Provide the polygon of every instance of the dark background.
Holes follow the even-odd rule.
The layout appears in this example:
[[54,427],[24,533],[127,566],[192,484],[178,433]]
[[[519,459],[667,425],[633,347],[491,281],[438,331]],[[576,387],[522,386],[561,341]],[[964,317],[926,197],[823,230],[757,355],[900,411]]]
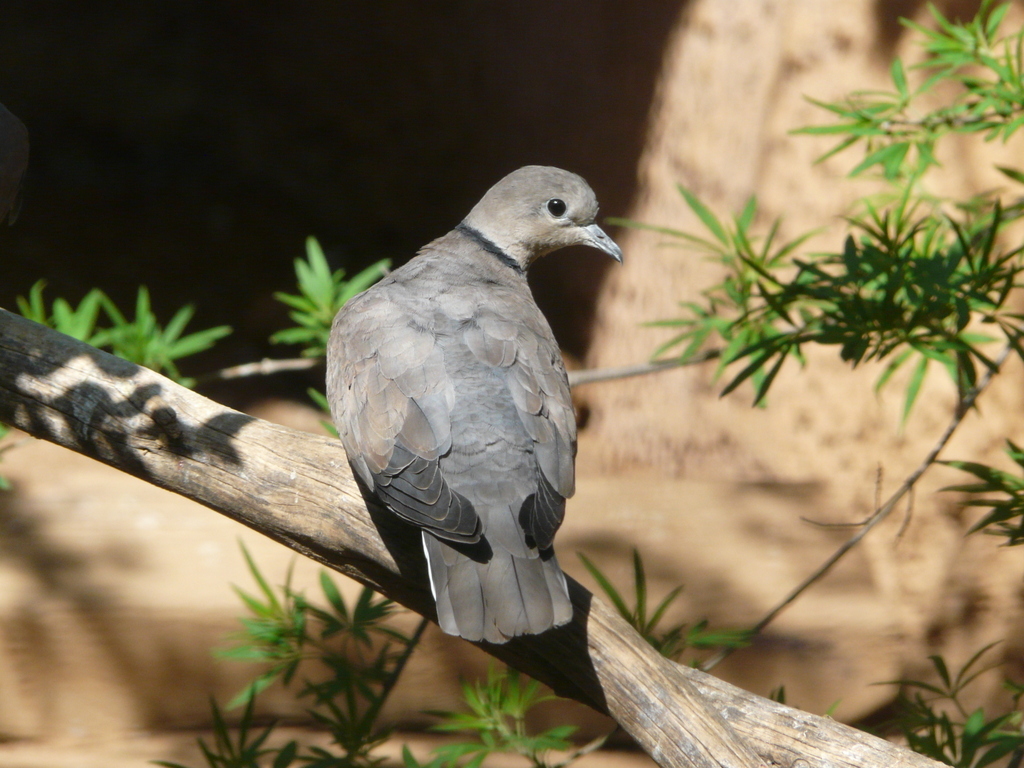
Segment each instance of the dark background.
[[[0,231],[0,305],[8,307],[40,277],[47,279],[49,296],[77,301],[90,287],[100,287],[130,310],[138,284],[150,286],[161,321],[186,302],[198,307],[192,330],[226,322],[236,330],[215,352],[185,366],[186,372],[293,352],[269,346],[265,338],[288,321],[271,293],[294,288],[292,265],[308,235],[318,236],[333,265],[351,272],[385,255],[402,264],[421,245],[452,228],[495,180],[523,164],[553,164],[587,177],[602,203],[602,215],[624,215],[635,192],[637,162],[667,36],[685,0],[484,3],[477,0],[376,3],[334,2],[274,3],[189,0],[154,2],[8,2],[0,26],[0,100],[29,127],[32,151],[22,212],[15,226]],[[542,262],[532,278],[538,298],[567,351],[584,353],[594,297],[609,261],[582,248]]]

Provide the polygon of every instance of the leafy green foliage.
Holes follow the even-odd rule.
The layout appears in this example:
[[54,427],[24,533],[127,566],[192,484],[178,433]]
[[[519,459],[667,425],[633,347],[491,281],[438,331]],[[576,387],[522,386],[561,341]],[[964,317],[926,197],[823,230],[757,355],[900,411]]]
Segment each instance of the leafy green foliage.
[[[381,759],[372,755],[372,750],[390,736],[390,729],[378,724],[380,711],[418,640],[425,621],[411,638],[386,625],[396,606],[365,587],[352,607],[347,604],[329,575],[321,572],[320,585],[327,606],[316,607],[290,586],[290,573],[281,589],[271,587],[243,546],[243,552],[258,590],[254,593],[235,589],[251,615],[241,620],[243,630],[235,636],[235,646],[221,652],[222,657],[263,664],[266,669],[230,703],[231,707],[246,703],[239,732],[232,741],[230,730],[215,705],[214,710],[215,741],[212,747],[199,741],[209,768],[257,768],[259,758],[273,756],[273,768],[284,768],[296,764],[318,768],[370,768],[381,764]],[[263,747],[272,727],[248,739],[253,700],[275,680],[287,686],[297,682],[307,663],[319,666],[318,674],[302,678],[296,696],[309,702],[308,714],[330,734],[334,749],[301,745],[293,739],[280,747]]]
[[[292,763],[292,759],[281,760],[284,750],[277,751],[264,746],[274,727],[268,726],[258,732],[253,732],[253,713],[255,698],[249,698],[237,727],[233,733],[216,702],[211,700],[214,740],[212,745],[208,745],[204,739],[199,738],[198,743],[209,768],[258,768],[266,763],[260,759],[276,752],[278,757],[273,762],[273,768],[286,768]],[[165,768],[187,768],[181,764],[160,760],[152,762]],[[294,749],[290,754],[294,758]]]
[[23,316],[97,347],[106,349],[118,356],[166,375],[185,386],[192,386],[195,381],[182,376],[176,365],[177,360],[204,351],[232,331],[228,326],[220,326],[184,335],[185,328],[193,317],[194,309],[191,305],[180,308],[165,326],[160,324],[152,310],[148,289],[138,288],[134,320],[129,320],[105,293],[95,288],[88,292],[76,308],[62,298],[54,300],[51,311],[47,311],[43,297],[45,281],[39,280],[31,287],[28,298],[18,297],[17,304]]
[[55,299],[50,312],[46,309],[43,293],[46,284],[46,280],[39,280],[31,287],[27,298],[19,296],[16,300],[20,312],[26,318],[59,331],[81,341],[97,346],[94,341],[94,336],[101,306],[105,296],[98,288],[90,290],[76,308],[62,298]]
[[[289,315],[298,325],[275,333],[270,340],[276,343],[295,343],[305,345],[302,355],[306,357],[324,357],[333,320],[339,309],[351,298],[363,291],[387,273],[391,261],[382,260],[365,269],[350,280],[344,280],[344,270],[338,270],[332,273],[317,240],[311,237],[306,242],[308,260],[295,259],[295,268],[301,295],[293,295],[277,292],[274,297],[293,308]],[[331,413],[325,394],[313,388],[308,388],[307,395],[326,415]],[[328,420],[321,420],[321,424],[330,435],[338,437],[337,428]]]
[[[901,21],[922,36],[927,59],[915,67],[929,75],[916,89],[910,86],[904,64],[897,58],[891,67],[892,92],[858,92],[837,103],[814,102],[839,118],[834,124],[804,128],[797,133],[842,135],[838,144],[822,158],[829,157],[856,144],[864,145],[865,157],[851,172],[853,176],[877,167],[888,181],[914,179],[939,162],[936,158],[936,142],[950,133],[983,133],[986,140],[999,138],[1005,141],[1024,124],[1024,78],[1022,74],[1022,31],[1000,37],[1000,26],[1011,4],[996,5],[990,0],[985,0],[975,18],[965,23],[954,23],[929,4],[936,26],[934,30],[907,20]],[[945,105],[929,110],[920,110],[920,97],[936,89],[939,84],[958,86]]]
[[[424,619],[412,637],[407,637],[386,625],[396,606],[365,588],[353,606],[348,606],[330,577],[322,572],[320,584],[327,607],[314,606],[290,586],[290,572],[281,588],[273,589],[243,546],[243,552],[257,588],[254,593],[235,589],[251,615],[242,619],[242,629],[234,638],[234,646],[220,653],[223,657],[262,664],[266,669],[228,705],[246,704],[237,727],[233,730],[215,703],[213,707],[213,744],[198,740],[208,768],[288,768],[294,764],[319,768],[374,768],[384,762],[371,752],[391,734],[377,722],[382,707],[427,624]],[[539,684],[509,670],[498,672],[491,668],[486,681],[462,684],[469,713],[434,713],[444,720],[433,729],[444,733],[472,733],[473,740],[438,747],[429,763],[420,764],[406,748],[403,759],[408,768],[443,768],[460,765],[479,766],[489,754],[506,753],[524,756],[537,768],[562,768],[603,743],[604,737],[576,750],[568,739],[575,728],[568,726],[556,727],[532,736],[526,731],[526,718],[534,706],[555,697],[541,692]],[[267,746],[274,727],[253,731],[253,705],[258,694],[276,681],[290,686],[303,676],[296,696],[309,701],[308,714],[331,735],[333,749],[300,744],[294,739],[280,746]],[[311,680],[300,674],[311,663],[321,668]],[[553,750],[563,753],[561,762],[550,762]],[[186,768],[175,763],[159,762],[167,768]]]
[[754,214],[752,204],[731,224],[723,223],[687,192],[686,198],[711,232],[724,235],[716,242],[686,237],[686,241],[713,252],[726,269],[724,281],[705,292],[705,302],[683,304],[690,316],[654,324],[684,329],[655,352],[657,357],[686,344],[678,355],[683,362],[701,352],[710,338],[722,342],[719,370],[744,359],[746,364],[723,389],[726,395],[749,378],[755,386],[755,402],[762,402],[787,357],[804,362],[803,346],[811,343],[839,347],[841,358],[855,365],[870,360],[889,360],[877,386],[882,386],[903,364],[914,362],[903,413],[909,415],[930,363],[939,363],[963,393],[976,384],[980,369],[992,369],[993,363],[981,348],[994,337],[974,331],[973,321],[991,324],[1024,356],[1019,343],[1021,315],[1008,309],[1008,300],[1024,268],[1023,247],[1005,248],[998,244],[997,233],[1024,213],[1020,204],[1004,210],[997,200],[990,206],[979,200],[961,208],[957,217],[919,211],[907,193],[890,208],[881,210],[869,205],[866,217],[850,221],[859,235],[848,237],[842,251],[799,258],[791,255],[807,236],[772,248],[779,222],[775,222],[760,248],[748,229]]
[[[757,211],[756,198],[750,198],[741,213],[729,222],[720,220],[691,192],[680,185],[677,190],[711,235],[710,240],[675,229],[648,225],[625,219],[611,219],[612,223],[656,232],[677,239],[725,267],[725,277],[721,282],[703,291],[704,303],[686,302],[680,305],[689,313],[687,317],[651,322],[650,326],[676,328],[682,330],[659,347],[652,357],[661,358],[671,350],[683,349],[673,354],[682,362],[690,361],[703,351],[709,340],[722,344],[716,377],[721,375],[725,368],[777,333],[772,315],[765,313],[761,286],[765,277],[789,266],[791,253],[815,233],[808,233],[790,241],[778,242],[779,220],[774,223],[765,237],[759,238],[751,230]],[[767,371],[759,366],[748,374],[758,389],[760,402],[778,369]]]
[[[761,244],[749,230],[756,214],[753,199],[732,222],[722,221],[691,193],[681,190],[686,202],[710,234],[710,240],[667,228],[648,227],[711,254],[725,267],[725,280],[704,293],[704,302],[684,304],[687,316],[655,323],[683,330],[657,350],[656,357],[672,351],[683,362],[705,353],[709,339],[721,343],[719,373],[734,363],[743,363],[724,388],[724,395],[749,379],[755,387],[755,403],[761,403],[787,358],[803,363],[805,344],[837,346],[842,359],[854,365],[867,361],[886,361],[878,387],[905,365],[911,370],[904,399],[904,420],[909,414],[933,363],[947,371],[962,398],[994,364],[983,348],[1000,337],[1022,357],[1021,317],[1010,302],[1024,269],[1024,246],[1003,246],[1001,237],[1008,225],[1024,216],[1024,207],[1018,200],[1004,206],[994,192],[949,205],[922,192],[923,172],[935,164],[935,142],[950,132],[986,131],[986,138],[1007,138],[1024,124],[1024,83],[1021,76],[1021,33],[999,39],[998,28],[1007,7],[988,2],[973,22],[952,25],[933,9],[940,29],[925,33],[931,76],[917,91],[911,91],[902,63],[892,65],[893,93],[858,94],[839,104],[821,104],[840,118],[836,124],[803,129],[805,133],[836,134],[844,137],[829,155],[860,142],[867,153],[853,174],[878,166],[895,186],[881,206],[865,199],[863,214],[848,219],[852,230],[840,252],[795,256],[806,235],[776,247],[777,220]],[[904,117],[917,98],[944,80],[961,88],[949,105],[919,120]],[[1024,182],[1024,173],[1002,167],[1008,177]],[[992,333],[978,333],[978,324],[989,324]]]
[[[472,733],[475,738],[467,742],[444,745],[434,751],[435,758],[428,764],[431,768],[463,765],[467,768],[477,768],[488,755],[496,753],[517,754],[523,756],[536,768],[561,768],[603,743],[604,738],[573,752],[559,763],[549,762],[551,751],[568,752],[573,746],[567,739],[575,730],[575,726],[558,726],[532,736],[527,733],[526,718],[529,711],[538,704],[555,697],[541,692],[539,683],[532,680],[524,682],[519,673],[511,669],[499,670],[491,666],[486,681],[462,682],[463,695],[470,712],[434,712],[444,720],[432,729],[444,733]],[[420,766],[406,750],[405,763],[408,768]]]
[[229,334],[232,330],[227,326],[220,326],[184,335],[184,330],[194,314],[194,307],[188,305],[179,309],[165,326],[161,326],[152,312],[148,290],[143,286],[138,289],[134,319],[129,321],[105,295],[102,300],[104,310],[112,323],[111,327],[98,331],[93,338],[93,343],[100,347],[110,347],[113,354],[167,375],[185,386],[190,386],[194,381],[182,377],[175,364],[176,360],[204,351],[212,346],[215,341]]
[[758,322],[773,329],[737,355],[751,359],[724,390],[728,393],[749,376],[770,366],[768,377],[758,386],[757,399],[763,397],[772,378],[788,355],[802,360],[801,346],[808,343],[838,346],[841,358],[855,365],[868,360],[890,360],[877,385],[881,387],[900,366],[915,361],[905,398],[904,417],[911,411],[930,362],[940,363],[963,395],[977,383],[979,368],[992,369],[994,365],[981,348],[991,337],[973,331],[972,320],[993,324],[1010,340],[1017,340],[1019,315],[1006,309],[1007,300],[1023,268],[1020,247],[1006,250],[996,246],[996,232],[1022,211],[1004,212],[998,204],[979,215],[967,210],[960,219],[918,214],[905,196],[892,208],[882,211],[869,207],[868,218],[852,221],[860,236],[847,238],[843,251],[806,260],[794,258],[795,273],[789,280],[767,274],[758,286],[763,302],[753,313]]
[[[989,719],[981,707],[968,713],[960,699],[964,688],[994,667],[978,667],[981,657],[996,644],[990,644],[979,651],[955,674],[951,674],[944,659],[936,654],[929,658],[940,681],[935,684],[911,679],[890,682],[903,688],[896,702],[897,718],[889,725],[901,733],[914,751],[958,768],[982,768],[1024,748],[1024,735],[1021,731],[1022,714],[1016,711]],[[1023,688],[1009,683],[1010,690],[1015,690],[1014,705],[1018,703]]]
[[271,337],[271,342],[304,345],[303,357],[322,357],[326,352],[326,346],[333,320],[338,311],[348,300],[369,287],[387,273],[391,260],[382,260],[366,268],[350,279],[344,280],[344,270],[331,271],[320,245],[314,237],[308,237],[306,243],[307,259],[295,259],[295,270],[298,281],[299,295],[276,292],[274,297],[292,308],[289,317],[298,325],[278,332]]
[[967,500],[964,505],[986,508],[992,510],[970,529],[970,533],[978,531],[1006,537],[1008,545],[1015,546],[1024,543],[1024,450],[1008,439],[1006,453],[1021,470],[1020,476],[979,463],[964,461],[946,461],[942,463],[975,475],[981,482],[947,487],[943,490],[977,494],[1001,494],[996,497]]
[[633,597],[634,607],[630,608],[622,594],[599,568],[582,553],[577,553],[583,564],[622,617],[653,647],[665,657],[676,660],[689,648],[703,650],[726,647],[739,648],[749,645],[751,634],[748,630],[710,630],[706,619],[691,627],[681,623],[662,630],[660,626],[667,610],[682,591],[682,586],[674,587],[648,614],[648,598],[645,569],[639,552],[633,548]]

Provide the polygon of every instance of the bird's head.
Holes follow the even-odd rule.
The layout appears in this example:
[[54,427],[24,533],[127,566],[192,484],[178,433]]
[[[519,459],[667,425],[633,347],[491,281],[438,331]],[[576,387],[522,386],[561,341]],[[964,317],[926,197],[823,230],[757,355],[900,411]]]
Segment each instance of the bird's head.
[[576,174],[553,167],[539,166],[526,166],[507,175],[493,186],[473,208],[462,224],[478,232],[516,261],[523,271],[540,256],[570,245],[587,245],[601,250],[617,261],[622,262],[622,250],[595,222],[598,206],[595,194],[585,180]]

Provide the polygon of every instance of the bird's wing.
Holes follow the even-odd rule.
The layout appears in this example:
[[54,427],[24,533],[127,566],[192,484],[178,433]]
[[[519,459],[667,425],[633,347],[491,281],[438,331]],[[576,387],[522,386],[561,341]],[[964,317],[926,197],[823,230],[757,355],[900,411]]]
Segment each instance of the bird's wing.
[[372,289],[347,303],[335,319],[328,350],[328,395],[334,420],[353,468],[370,489],[397,514],[445,539],[467,542],[480,540],[481,522],[470,501],[450,488],[441,471],[438,460],[451,449],[451,415],[455,392],[434,334],[383,292]]
[[513,402],[518,419],[529,436],[538,469],[536,490],[526,498],[519,512],[519,524],[528,536],[528,544],[543,550],[549,548],[564,516],[565,499],[574,493],[574,463],[576,448],[576,425],[566,374],[559,350],[545,323],[539,325],[528,317],[515,320],[481,308],[464,331],[464,341],[477,359],[501,371]]

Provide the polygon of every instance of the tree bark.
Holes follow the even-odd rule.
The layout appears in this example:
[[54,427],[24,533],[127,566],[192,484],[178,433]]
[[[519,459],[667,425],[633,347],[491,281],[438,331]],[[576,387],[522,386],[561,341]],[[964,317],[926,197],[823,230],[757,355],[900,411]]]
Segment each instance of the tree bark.
[[[434,612],[417,532],[362,499],[338,441],[285,428],[227,409],[159,375],[0,309],[0,421],[93,458],[203,504],[387,595],[414,611],[433,618]],[[536,636],[522,637],[500,646],[481,643],[484,650],[551,686],[555,691],[612,716],[661,766],[734,767],[770,766],[921,767],[939,765],[929,759],[836,722],[763,699],[693,669],[681,667],[661,657],[607,605],[570,578],[575,615],[570,625]]]

